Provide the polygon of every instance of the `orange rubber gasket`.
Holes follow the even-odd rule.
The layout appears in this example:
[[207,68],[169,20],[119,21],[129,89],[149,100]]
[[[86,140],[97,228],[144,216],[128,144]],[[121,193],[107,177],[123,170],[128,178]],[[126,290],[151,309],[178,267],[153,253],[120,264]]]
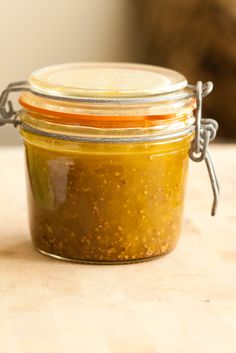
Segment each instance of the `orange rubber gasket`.
[[138,127],[149,126],[155,125],[164,120],[168,120],[170,122],[177,119],[183,119],[187,117],[192,110],[191,106],[188,111],[184,110],[184,114],[178,113],[179,114],[156,115],[118,115],[108,116],[88,114],[79,114],[63,112],[52,110],[45,109],[25,102],[22,94],[19,99],[19,104],[23,107],[33,115],[37,119],[60,124],[76,125],[80,125],[100,127],[130,127],[134,126]]

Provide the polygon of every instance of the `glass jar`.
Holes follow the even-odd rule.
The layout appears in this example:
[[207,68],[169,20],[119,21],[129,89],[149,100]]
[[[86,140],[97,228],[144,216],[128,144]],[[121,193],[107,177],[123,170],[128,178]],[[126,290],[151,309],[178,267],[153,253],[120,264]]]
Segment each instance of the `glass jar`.
[[211,90],[211,83],[189,86],[184,76],[174,71],[164,68],[145,65],[113,63],[76,63],[43,68],[32,73],[27,82],[10,85],[2,97],[2,105],[7,103],[6,95],[13,90],[22,92],[19,101],[23,109],[16,113],[10,105],[3,115],[2,124],[9,122],[19,125],[25,146],[30,230],[35,248],[42,253],[59,259],[89,263],[98,263],[107,264],[137,262],[155,258],[170,251],[175,247],[180,233],[182,218],[185,187],[189,156],[196,161],[205,159],[209,170],[215,198],[214,213],[218,194],[218,185],[207,149],[208,141],[214,138],[217,127],[214,121],[201,119],[201,98]]

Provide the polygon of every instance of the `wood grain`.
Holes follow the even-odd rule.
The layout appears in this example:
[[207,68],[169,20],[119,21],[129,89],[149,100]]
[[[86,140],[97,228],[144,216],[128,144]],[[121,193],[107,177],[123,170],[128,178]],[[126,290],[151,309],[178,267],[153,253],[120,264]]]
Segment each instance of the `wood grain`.
[[4,353],[135,353],[236,353],[236,189],[235,185],[236,163],[236,145],[216,145],[211,148],[220,179],[222,192],[218,213],[215,218],[210,218],[211,190],[204,164],[191,163],[190,168],[183,230],[181,239],[176,249],[170,254],[155,261],[140,264],[116,266],[97,266],[73,264],[53,260],[35,252],[32,246],[28,229],[25,190],[23,153],[22,148],[0,148],[0,155],[0,303],[0,351]]

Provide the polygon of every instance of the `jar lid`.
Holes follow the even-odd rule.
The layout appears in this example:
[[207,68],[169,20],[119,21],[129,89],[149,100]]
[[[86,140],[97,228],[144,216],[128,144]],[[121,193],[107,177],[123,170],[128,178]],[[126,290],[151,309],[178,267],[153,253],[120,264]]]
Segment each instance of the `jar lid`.
[[132,124],[155,123],[155,119],[173,119],[190,114],[195,104],[195,94],[187,84],[186,78],[181,74],[170,69],[156,66],[130,63],[73,63],[45,67],[32,73],[28,80],[29,89],[21,94],[19,101],[24,108],[36,115],[38,119],[44,119],[62,124],[76,124],[89,126],[123,124],[128,125]]
[[41,95],[53,97],[56,99],[61,98],[66,99],[91,98],[126,98],[152,96],[174,92],[182,89],[187,86],[187,80],[183,75],[175,71],[166,68],[155,66],[138,64],[120,63],[71,63],[59,65],[50,66],[37,70],[30,75],[29,80],[30,87],[33,92]]

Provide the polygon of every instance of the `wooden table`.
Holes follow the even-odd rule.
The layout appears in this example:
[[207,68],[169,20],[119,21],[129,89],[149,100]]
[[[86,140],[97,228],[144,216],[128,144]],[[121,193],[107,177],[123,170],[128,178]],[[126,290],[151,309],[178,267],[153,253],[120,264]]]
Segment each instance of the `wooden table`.
[[211,148],[221,185],[222,192],[218,213],[215,218],[209,217],[212,197],[209,181],[204,164],[191,163],[186,202],[183,233],[179,243],[174,252],[155,261],[140,264],[117,266],[100,266],[84,265],[62,262],[45,257],[39,254],[33,249],[28,230],[25,191],[23,148],[0,148],[0,155],[0,280],[0,353],[7,353],[236,353],[236,161],[236,145],[216,145]]

